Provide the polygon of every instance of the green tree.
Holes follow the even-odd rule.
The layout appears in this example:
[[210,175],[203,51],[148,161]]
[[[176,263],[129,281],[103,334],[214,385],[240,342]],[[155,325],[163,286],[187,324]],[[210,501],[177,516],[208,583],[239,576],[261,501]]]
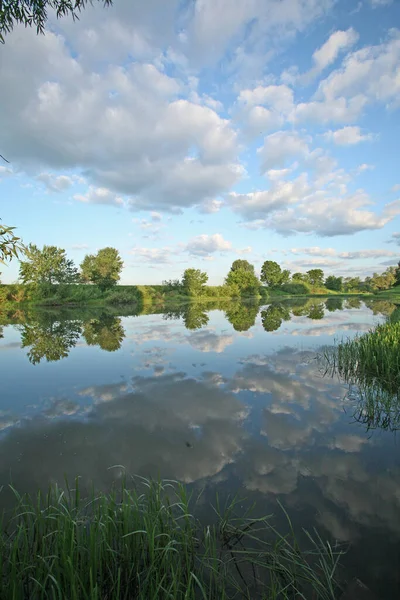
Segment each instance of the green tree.
[[323,284],[324,277],[324,273],[322,269],[312,269],[308,271],[307,270],[308,279],[309,283],[314,286],[322,286]]
[[287,270],[282,270],[279,264],[274,261],[265,261],[262,266],[261,271],[261,281],[269,287],[273,289],[278,288],[289,281],[290,276],[290,272]]
[[[47,21],[49,9],[53,9],[58,18],[69,15],[76,19],[81,11],[86,7],[88,3],[92,4],[92,0],[6,0],[0,3],[0,41],[4,42],[5,35],[13,30],[15,24],[22,24],[26,27],[35,27],[38,33],[44,33]],[[105,7],[112,5],[112,0],[101,0]]]
[[386,290],[390,288],[395,285],[396,279],[396,267],[390,267],[380,274],[374,273],[372,278],[366,278],[365,282],[369,281],[368,282],[373,291],[377,291]]
[[318,303],[313,302],[311,305],[307,315],[307,317],[313,320],[320,320],[324,318],[324,303],[322,302],[316,302]]
[[208,274],[198,269],[190,268],[184,271],[182,279],[183,292],[189,296],[196,297],[203,295],[205,291],[205,286],[208,280]]
[[400,260],[396,268],[395,269],[394,276],[395,274],[395,279],[394,286],[396,286],[400,285]]
[[359,277],[348,277],[344,279],[343,284],[343,288],[345,292],[348,292],[361,291],[361,281]]
[[342,291],[343,285],[343,279],[342,277],[338,277],[331,275],[326,278],[325,283],[325,287],[330,290],[339,292]]
[[236,331],[247,331],[251,327],[255,325],[255,320],[259,310],[259,306],[258,302],[231,302],[225,313],[227,319]]
[[250,296],[248,297],[257,296],[259,293],[260,283],[256,275],[251,270],[241,269],[236,269],[232,270],[232,267],[225,280],[225,284],[233,290],[238,290],[241,296]]
[[98,285],[104,291],[116,285],[120,279],[120,274],[123,266],[123,262],[117,249],[111,247],[107,247],[98,251],[97,255],[86,255],[80,266],[81,270],[81,279],[86,283],[92,283]]
[[24,284],[32,283],[35,284],[50,284],[75,283],[78,279],[78,272],[72,260],[67,258],[66,254],[64,249],[53,246],[43,246],[42,251],[35,244],[30,244],[25,251],[25,256],[26,260],[20,262],[19,277]]
[[6,261],[10,261],[13,257],[17,258],[24,253],[25,249],[24,245],[22,244],[21,239],[14,234],[15,227],[10,227],[0,224],[0,263],[5,263]]
[[265,331],[269,332],[276,331],[281,326],[283,321],[287,321],[290,320],[290,313],[289,309],[285,306],[281,304],[275,303],[277,304],[272,304],[266,309],[261,312],[262,325]]
[[231,267],[231,271],[236,271],[240,270],[247,271],[254,274],[255,270],[254,265],[253,265],[246,260],[244,259],[238,259],[233,262]]
[[308,276],[305,274],[300,272],[296,272],[292,275],[292,279],[293,281],[308,282]]
[[90,320],[84,323],[83,333],[86,343],[90,346],[97,345],[103,350],[110,352],[120,349],[123,340],[125,336],[125,332],[120,318],[110,315],[104,313],[98,318]]

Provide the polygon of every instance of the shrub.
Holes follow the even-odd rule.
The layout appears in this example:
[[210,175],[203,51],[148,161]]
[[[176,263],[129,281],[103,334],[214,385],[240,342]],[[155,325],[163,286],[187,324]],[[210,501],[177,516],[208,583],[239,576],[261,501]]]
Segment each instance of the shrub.
[[294,282],[284,284],[280,289],[286,293],[294,295],[300,295],[309,294],[310,292],[310,287],[307,283],[298,281],[292,281]]

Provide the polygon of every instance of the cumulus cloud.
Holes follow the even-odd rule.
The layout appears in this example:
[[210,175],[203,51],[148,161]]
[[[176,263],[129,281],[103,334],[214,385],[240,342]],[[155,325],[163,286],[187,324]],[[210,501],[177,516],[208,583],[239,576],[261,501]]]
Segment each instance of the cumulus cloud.
[[48,191],[57,192],[61,192],[66,190],[70,188],[73,184],[76,179],[77,178],[64,175],[56,175],[44,172],[36,176],[36,180],[44,184]]
[[400,81],[398,75],[398,65],[400,58],[400,30],[391,28],[387,40],[377,45],[364,47],[347,55],[341,67],[335,70],[326,78],[321,81],[313,98],[308,102],[298,104],[296,108],[296,117],[299,121],[308,120],[316,122],[351,122],[358,118],[367,104],[381,103],[388,108],[395,108],[399,106],[400,88]]
[[189,254],[196,256],[205,256],[217,252],[229,252],[233,250],[231,241],[225,240],[221,234],[217,233],[212,235],[204,234],[195,237],[186,244],[185,249]]
[[290,252],[293,254],[304,254],[319,257],[334,257],[347,260],[379,258],[396,256],[395,252],[379,249],[375,250],[371,249],[346,252],[341,252],[331,248],[321,248],[317,246],[316,247],[300,248],[291,248]]
[[329,141],[333,141],[337,145],[354,145],[364,141],[370,141],[374,138],[372,134],[362,134],[360,127],[356,126],[347,126],[340,129],[333,131],[329,131],[324,134],[325,138]]
[[77,201],[90,204],[96,204],[111,205],[122,206],[124,203],[123,199],[118,195],[109,189],[101,187],[90,186],[85,194],[76,194],[72,197]]
[[[130,209],[176,210],[212,199],[229,189],[242,176],[238,161],[236,134],[228,120],[222,118],[212,109],[179,97],[185,85],[182,80],[168,76],[152,63],[129,61],[123,67],[112,64],[101,74],[94,66],[85,64],[80,55],[71,56],[67,42],[61,37],[49,32],[44,36],[36,36],[34,31],[17,31],[7,39],[0,68],[0,74],[4,91],[1,119],[2,139],[14,163],[21,168],[81,169],[91,184],[91,188],[77,199],[93,202],[104,202],[104,196],[94,190],[107,190],[116,197],[128,196]],[[27,68],[24,77],[18,65],[25,64],[27,55],[32,61],[32,68]],[[114,203],[110,195],[106,202]]]
[[309,151],[308,141],[297,132],[279,131],[265,137],[263,146],[258,149],[257,152],[260,158],[262,172],[266,172],[270,169],[278,169],[285,166],[288,160],[299,157],[306,157]]

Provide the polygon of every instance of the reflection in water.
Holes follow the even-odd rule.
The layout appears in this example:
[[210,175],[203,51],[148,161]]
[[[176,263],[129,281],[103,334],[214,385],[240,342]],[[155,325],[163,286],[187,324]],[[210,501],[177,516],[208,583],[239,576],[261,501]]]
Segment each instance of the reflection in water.
[[114,316],[103,313],[99,318],[90,320],[84,323],[83,324],[83,337],[88,345],[98,345],[102,349],[106,351],[112,352],[120,349],[125,333],[121,323],[121,319]]
[[339,297],[330,297],[332,298],[328,298],[325,302],[325,305],[326,309],[330,312],[332,312],[343,309],[343,299]]
[[259,310],[259,304],[255,302],[251,303],[231,302],[233,303],[229,303],[228,308],[225,312],[226,317],[236,331],[246,331],[255,325],[255,321]]
[[80,336],[82,329],[82,322],[79,320],[58,320],[57,316],[53,313],[42,312],[35,316],[37,320],[32,323],[25,323],[19,327],[21,334],[21,344],[23,348],[29,347],[27,355],[31,364],[38,364],[43,358],[50,362],[57,361],[68,356],[70,349],[75,346]]
[[[318,527],[323,537],[351,544],[346,564],[351,566],[350,576],[356,575],[380,592],[381,599],[394,597],[392,591],[398,589],[395,546],[400,540],[400,460],[393,448],[393,438],[384,432],[370,437],[362,426],[349,422],[349,404],[343,401],[346,389],[337,379],[323,378],[314,359],[320,346],[331,344],[340,330],[351,336],[370,327],[377,320],[363,303],[361,310],[351,309],[342,299],[330,298],[326,301],[303,298],[264,306],[258,316],[258,304],[225,303],[221,311],[208,311],[204,303],[181,307],[162,315],[154,314],[131,318],[95,311],[42,312],[26,317],[26,323],[5,328],[0,348],[9,365],[2,375],[2,395],[0,409],[0,479],[6,483],[11,477],[18,490],[32,492],[49,483],[81,475],[82,487],[93,485],[105,489],[124,472],[109,467],[123,464],[129,473],[176,479],[205,490],[204,512],[215,494],[245,493],[249,502],[257,501],[261,513],[277,512],[276,498],[288,509],[295,529]],[[57,369],[50,363],[46,379],[21,356],[20,341],[29,349],[31,362],[64,358],[75,344],[78,360],[64,359]],[[94,351],[93,345],[114,353]],[[392,307],[380,306],[386,313]]]
[[270,332],[278,330],[281,325],[283,321],[287,321],[290,320],[290,313],[289,306],[277,303],[276,304],[272,304],[266,309],[261,312],[261,318],[263,327],[265,331]]

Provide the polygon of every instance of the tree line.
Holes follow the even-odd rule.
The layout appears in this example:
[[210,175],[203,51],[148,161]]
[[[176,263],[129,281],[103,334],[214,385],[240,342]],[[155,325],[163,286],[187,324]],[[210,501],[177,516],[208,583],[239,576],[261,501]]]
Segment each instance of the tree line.
[[[295,295],[299,295],[326,289],[338,292],[371,292],[388,289],[396,285],[400,285],[400,264],[396,267],[389,267],[382,273],[375,273],[363,280],[359,277],[344,277],[332,275],[325,276],[324,271],[319,268],[310,269],[306,273],[294,272],[284,269],[275,261],[267,260],[261,266],[260,277],[256,274],[254,265],[244,259],[238,259],[233,262],[222,286],[217,287],[221,296],[241,297],[259,296],[265,289],[278,290]],[[94,284],[104,292],[114,287],[120,280],[123,262],[117,249],[110,247],[102,248],[95,254],[87,254],[78,268],[72,259],[68,258],[65,250],[56,246],[44,245],[42,249],[31,243],[24,251],[24,259],[20,261],[19,278],[22,283],[44,286],[52,286],[62,284]],[[187,268],[180,279],[163,281],[164,290],[196,298],[207,294],[208,276],[206,272],[196,268]]]

